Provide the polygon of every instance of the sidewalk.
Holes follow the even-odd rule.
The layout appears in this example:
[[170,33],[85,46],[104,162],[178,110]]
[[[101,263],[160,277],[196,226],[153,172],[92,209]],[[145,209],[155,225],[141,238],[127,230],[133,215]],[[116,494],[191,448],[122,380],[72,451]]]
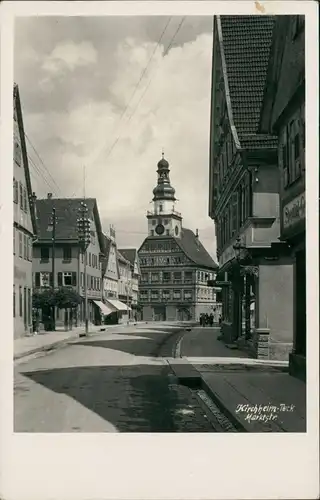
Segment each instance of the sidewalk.
[[[14,340],[14,360],[34,354],[38,352],[49,350],[56,347],[61,346],[73,339],[79,338],[80,333],[85,333],[84,326],[80,326],[75,328],[74,326],[72,330],[66,331],[62,328],[49,332],[41,332],[36,335],[22,337]],[[135,326],[146,322],[138,322],[134,323],[130,323],[128,326],[127,323],[112,325],[89,325],[89,335],[100,333],[113,329]]]
[[180,358],[172,359],[168,361],[174,373],[181,383],[195,389],[201,389],[205,391],[216,405],[241,432],[306,432],[306,384],[288,374],[288,361],[260,360],[246,357],[240,350],[232,351],[221,344],[217,339],[219,329],[213,329],[204,330],[196,329],[190,334],[186,334],[181,343],[180,352]]

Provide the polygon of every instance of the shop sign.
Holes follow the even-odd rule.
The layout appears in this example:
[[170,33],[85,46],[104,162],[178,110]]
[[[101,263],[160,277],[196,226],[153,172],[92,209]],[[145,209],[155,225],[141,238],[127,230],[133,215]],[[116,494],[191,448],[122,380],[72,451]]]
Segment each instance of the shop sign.
[[293,226],[299,222],[305,219],[305,192],[294,199],[284,206],[283,211],[283,229],[287,229]]

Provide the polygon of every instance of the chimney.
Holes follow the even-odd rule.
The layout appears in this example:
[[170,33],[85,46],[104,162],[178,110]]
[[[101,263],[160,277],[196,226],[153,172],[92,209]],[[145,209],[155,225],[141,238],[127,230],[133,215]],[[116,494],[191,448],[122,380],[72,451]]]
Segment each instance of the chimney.
[[47,199],[52,199],[52,193],[47,193]]

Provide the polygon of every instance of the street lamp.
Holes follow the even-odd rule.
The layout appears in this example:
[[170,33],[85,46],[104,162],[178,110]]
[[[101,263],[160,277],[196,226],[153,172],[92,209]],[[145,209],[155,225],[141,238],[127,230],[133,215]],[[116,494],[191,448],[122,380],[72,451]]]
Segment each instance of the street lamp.
[[[90,220],[88,216],[88,209],[86,203],[82,201],[78,210],[79,216],[77,219],[77,225],[79,245],[84,257],[84,284],[85,306],[85,332],[84,336],[88,335],[88,309],[87,286],[87,255],[86,251],[91,241],[90,236]],[[81,333],[80,336],[83,336]]]

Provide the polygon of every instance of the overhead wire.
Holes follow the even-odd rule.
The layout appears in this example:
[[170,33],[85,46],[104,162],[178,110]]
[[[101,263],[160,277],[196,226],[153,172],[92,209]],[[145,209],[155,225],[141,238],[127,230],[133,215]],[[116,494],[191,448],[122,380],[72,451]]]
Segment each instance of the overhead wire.
[[[148,83],[143,92],[136,106],[133,111],[130,115],[125,123],[125,124],[129,123],[139,107],[146,93],[149,88],[151,83],[153,80],[156,73],[155,71],[155,74],[151,78]],[[172,46],[174,41],[184,22],[186,18],[186,16],[184,16],[178,26],[166,50],[166,52],[168,52]],[[114,142],[111,147],[106,156],[105,161],[106,161],[121,138],[121,134],[119,134],[119,135]]]
[[53,183],[62,194],[61,188],[60,187],[52,176],[49,170],[46,166],[43,160],[40,156],[38,152],[35,147],[26,133],[24,135],[31,146],[37,157],[41,163],[41,164],[43,168],[46,172]]

